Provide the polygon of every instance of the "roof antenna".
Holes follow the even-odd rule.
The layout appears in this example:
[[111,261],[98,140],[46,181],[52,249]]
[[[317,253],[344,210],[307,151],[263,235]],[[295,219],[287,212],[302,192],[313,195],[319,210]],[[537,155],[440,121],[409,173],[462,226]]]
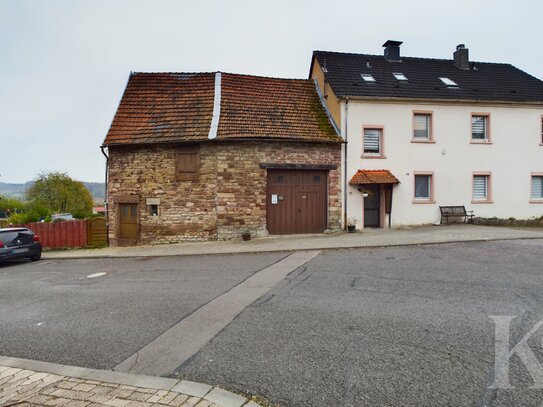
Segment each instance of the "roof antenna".
[[373,68],[372,67],[369,60],[366,62],[366,67],[369,69]]

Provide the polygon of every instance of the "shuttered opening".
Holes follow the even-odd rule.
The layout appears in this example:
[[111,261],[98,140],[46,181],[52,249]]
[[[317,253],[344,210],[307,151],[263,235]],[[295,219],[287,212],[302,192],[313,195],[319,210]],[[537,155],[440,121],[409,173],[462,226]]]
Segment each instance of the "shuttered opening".
[[327,228],[327,183],[328,175],[327,171],[317,170],[268,170],[267,199],[266,207],[267,215],[267,229],[270,234],[322,233]]
[[472,138],[475,139],[482,140],[486,139],[487,131],[487,117],[485,116],[473,116],[472,119]]
[[364,129],[364,154],[380,154],[381,133],[381,129]]
[[430,117],[430,115],[426,114],[415,114],[414,117],[414,135],[413,135],[415,139],[429,139]]
[[543,199],[543,176],[532,176],[531,195],[532,199]]
[[488,176],[484,175],[474,175],[473,180],[473,200],[486,200],[488,196]]

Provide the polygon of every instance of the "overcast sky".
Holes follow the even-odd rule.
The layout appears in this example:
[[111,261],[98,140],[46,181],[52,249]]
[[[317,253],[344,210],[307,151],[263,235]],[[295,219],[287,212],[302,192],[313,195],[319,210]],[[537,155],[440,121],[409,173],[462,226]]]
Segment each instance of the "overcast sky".
[[402,55],[441,58],[451,58],[456,45],[464,42],[469,49],[471,60],[511,63],[539,78],[543,78],[543,54],[541,50],[543,1],[462,0],[448,1],[366,1],[314,1],[279,0],[209,1],[65,0],[0,0],[0,182],[22,182],[32,179],[39,171],[61,170],[82,181],[103,181],[105,162],[99,150],[106,134],[131,71],[220,71],[271,76],[305,78],[308,74],[312,49],[381,54],[381,45],[388,39],[403,40]]

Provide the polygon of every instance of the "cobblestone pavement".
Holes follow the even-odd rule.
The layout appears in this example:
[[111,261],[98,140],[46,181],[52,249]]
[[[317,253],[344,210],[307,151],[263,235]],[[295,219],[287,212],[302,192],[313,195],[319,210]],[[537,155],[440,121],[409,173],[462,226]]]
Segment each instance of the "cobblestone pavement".
[[[89,407],[107,406],[114,407],[149,407],[153,406],[202,407],[258,407],[259,405],[241,396],[208,385],[186,381],[179,381],[173,386],[168,386],[164,389],[159,389],[160,385],[151,388],[72,377],[0,365],[0,407],[17,406],[56,406]],[[99,372],[88,369],[74,368],[79,371]],[[62,365],[55,365],[63,369]],[[117,373],[117,377],[123,377]],[[157,378],[156,384],[161,378]],[[70,366],[65,369],[70,370]]]

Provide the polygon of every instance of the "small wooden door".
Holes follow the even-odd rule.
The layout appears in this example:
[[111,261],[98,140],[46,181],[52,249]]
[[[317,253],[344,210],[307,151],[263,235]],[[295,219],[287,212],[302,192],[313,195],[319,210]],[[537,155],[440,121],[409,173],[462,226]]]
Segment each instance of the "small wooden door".
[[139,232],[138,227],[138,205],[134,203],[128,204],[119,204],[119,217],[120,215],[119,224],[119,243],[126,245],[135,245],[137,241]]
[[297,211],[295,223],[295,233],[320,233],[325,229],[322,205],[323,201],[321,197],[320,191],[312,190],[314,191],[297,191],[296,200],[296,209]]
[[364,191],[368,193],[368,197],[364,198],[364,227],[380,228],[380,185],[376,184],[364,185]]

